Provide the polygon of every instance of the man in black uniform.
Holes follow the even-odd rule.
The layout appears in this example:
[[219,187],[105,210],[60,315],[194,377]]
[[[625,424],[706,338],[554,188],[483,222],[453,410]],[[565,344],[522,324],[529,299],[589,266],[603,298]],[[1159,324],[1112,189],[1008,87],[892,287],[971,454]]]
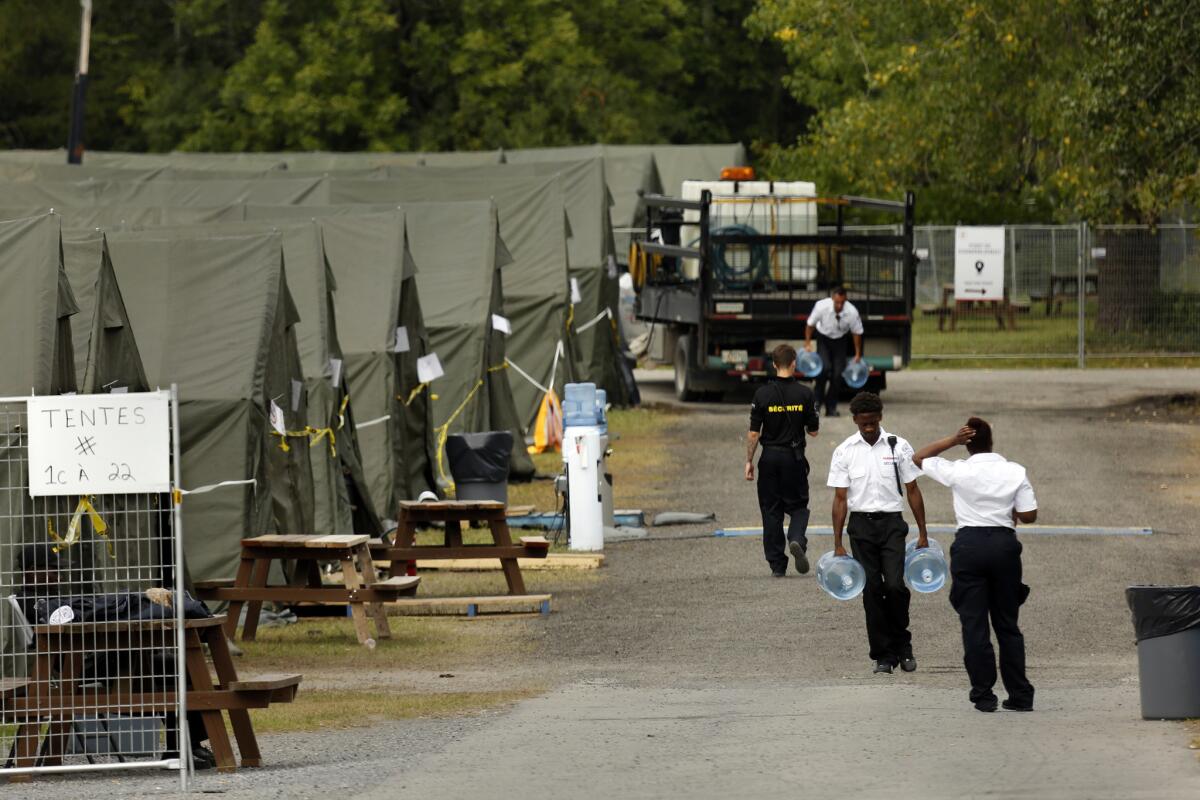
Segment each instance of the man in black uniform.
[[787,564],[783,524],[785,513],[790,517],[786,539],[798,573],[808,573],[806,528],[809,520],[808,465],[805,455],[805,432],[815,437],[819,428],[819,418],[812,390],[794,378],[797,351],[790,345],[782,344],[773,350],[771,357],[777,375],[757,390],[752,400],[744,477],[750,482],[755,479],[754,454],[760,442],[764,448],[758,464],[758,497],[763,523],[764,553],[775,577],[785,577]]

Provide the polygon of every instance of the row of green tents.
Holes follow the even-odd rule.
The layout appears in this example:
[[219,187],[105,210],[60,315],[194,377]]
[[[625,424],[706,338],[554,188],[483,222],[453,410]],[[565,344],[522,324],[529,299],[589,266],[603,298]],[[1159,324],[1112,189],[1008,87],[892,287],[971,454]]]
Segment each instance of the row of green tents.
[[531,478],[534,469],[524,444],[546,390],[572,380],[596,380],[618,404],[636,397],[616,327],[618,229],[636,225],[639,191],[659,191],[669,163],[685,177],[708,177],[745,159],[740,146],[690,150],[705,157],[682,167],[651,148],[597,148],[462,154],[86,154],[87,166],[65,166],[61,153],[0,152],[0,329],[9,345],[0,372],[0,395],[143,390],[179,384],[183,485],[190,489],[232,481],[229,487],[188,497],[183,506],[188,567],[195,580],[233,575],[241,537],[270,532],[382,532],[401,500],[446,487],[445,436],[460,431],[512,430],[512,477]]

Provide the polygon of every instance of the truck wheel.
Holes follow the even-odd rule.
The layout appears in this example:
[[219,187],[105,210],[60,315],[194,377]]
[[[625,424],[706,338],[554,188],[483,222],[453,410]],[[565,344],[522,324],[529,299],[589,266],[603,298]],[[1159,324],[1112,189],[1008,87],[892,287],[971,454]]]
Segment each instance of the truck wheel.
[[678,337],[674,361],[674,373],[675,393],[678,400],[685,402],[696,401],[700,395],[692,386],[689,375],[690,359],[689,355],[691,347],[690,336],[684,335]]

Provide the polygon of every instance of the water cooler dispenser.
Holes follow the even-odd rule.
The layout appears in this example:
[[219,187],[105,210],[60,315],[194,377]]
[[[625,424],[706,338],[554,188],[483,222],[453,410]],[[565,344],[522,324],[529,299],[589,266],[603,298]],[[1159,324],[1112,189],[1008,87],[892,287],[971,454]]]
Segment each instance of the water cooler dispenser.
[[563,407],[564,431],[562,450],[567,477],[567,512],[570,549],[586,551],[603,549],[604,527],[612,524],[612,505],[611,478],[607,469],[608,440],[603,391],[597,392],[594,383],[569,384],[565,387]]

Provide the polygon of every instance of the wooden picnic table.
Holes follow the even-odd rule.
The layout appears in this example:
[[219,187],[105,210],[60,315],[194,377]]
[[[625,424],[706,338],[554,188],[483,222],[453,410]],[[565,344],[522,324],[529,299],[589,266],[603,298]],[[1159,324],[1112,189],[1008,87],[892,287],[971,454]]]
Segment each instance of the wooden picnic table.
[[946,318],[950,317],[951,331],[956,330],[959,317],[974,313],[975,308],[984,308],[983,304],[987,304],[986,308],[994,314],[999,330],[1005,329],[1005,320],[1009,330],[1016,330],[1015,319],[1016,306],[1010,301],[1006,287],[1003,300],[976,300],[955,298],[955,284],[947,283],[942,285],[942,301],[939,310],[938,331],[944,331]]
[[[243,604],[247,606],[246,620],[242,628],[242,639],[254,641],[263,602],[273,602],[285,605],[304,603],[348,603],[359,643],[374,647],[367,620],[367,610],[374,620],[377,638],[390,638],[390,629],[382,603],[401,596],[414,594],[420,581],[416,576],[397,575],[380,580],[373,565],[366,535],[266,535],[241,540],[242,552],[236,576],[233,580],[200,581],[194,585],[200,599],[230,602],[225,628],[230,638],[234,638]],[[268,585],[271,563],[292,560],[290,583]],[[332,561],[341,563],[342,585],[323,584],[320,564]]]
[[[543,536],[523,537],[514,545],[506,519],[506,505],[498,501],[475,501],[449,500],[435,502],[400,502],[399,525],[391,542],[381,539],[371,540],[370,551],[373,558],[390,562],[389,575],[396,577],[407,574],[410,564],[418,560],[492,558],[499,559],[511,595],[526,595],[518,558],[545,558],[550,544]],[[462,524],[486,523],[493,541],[489,544],[464,544]],[[418,527],[440,523],[444,523],[444,536],[441,544],[418,545],[415,540]]]
[[[7,678],[0,682],[0,719],[17,724],[12,760],[16,768],[62,765],[74,718],[110,714],[137,715],[170,713],[177,710],[177,694],[173,685],[137,688],[139,675],[109,677],[98,687],[84,684],[85,657],[106,654],[129,656],[126,661],[135,670],[148,651],[173,655],[177,641],[175,620],[117,621],[111,622],[32,625],[35,638],[32,675],[27,678]],[[262,759],[248,709],[268,707],[272,702],[289,702],[295,698],[301,675],[238,676],[224,632],[224,615],[184,621],[187,711],[200,713],[219,771],[233,771],[238,767],[222,714],[228,714],[244,767],[262,767]],[[44,741],[39,742],[42,724],[50,721]],[[213,677],[204,654],[206,646],[212,659]],[[28,774],[10,776],[10,780],[27,780]],[[122,663],[121,657],[108,662]]]

